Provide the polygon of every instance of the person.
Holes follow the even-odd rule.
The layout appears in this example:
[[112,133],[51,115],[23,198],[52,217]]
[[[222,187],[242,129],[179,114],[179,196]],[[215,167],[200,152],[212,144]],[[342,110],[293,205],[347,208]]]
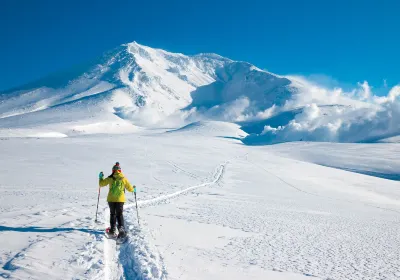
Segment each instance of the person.
[[104,187],[108,185],[109,189],[107,200],[110,210],[110,228],[108,232],[109,235],[116,235],[116,222],[118,222],[118,238],[123,238],[127,235],[124,227],[123,208],[124,202],[126,201],[125,194],[125,190],[132,192],[136,192],[136,186],[132,186],[128,180],[125,177],[122,172],[119,162],[115,162],[117,163],[112,167],[112,174],[106,178],[104,178],[104,173],[100,171],[99,178],[99,187]]

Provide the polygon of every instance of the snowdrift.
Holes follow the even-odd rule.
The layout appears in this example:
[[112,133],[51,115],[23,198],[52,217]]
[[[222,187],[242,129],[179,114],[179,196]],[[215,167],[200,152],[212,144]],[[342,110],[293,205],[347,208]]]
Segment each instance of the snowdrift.
[[214,121],[198,121],[200,122],[195,122],[178,129],[172,130],[167,131],[168,135],[173,135],[177,134],[182,135],[186,134],[189,135],[196,135],[217,137],[221,137],[242,139],[248,135],[247,133],[240,129],[240,126],[236,124],[224,122]]

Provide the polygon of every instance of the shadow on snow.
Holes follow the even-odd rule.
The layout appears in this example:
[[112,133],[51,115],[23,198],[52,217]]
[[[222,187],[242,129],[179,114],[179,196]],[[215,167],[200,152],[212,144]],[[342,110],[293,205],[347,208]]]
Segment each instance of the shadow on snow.
[[41,233],[52,232],[65,232],[78,231],[91,234],[103,234],[103,231],[89,229],[83,228],[71,228],[73,227],[67,228],[55,228],[37,227],[33,226],[29,227],[16,227],[0,226],[0,232],[14,231],[15,232],[37,232]]

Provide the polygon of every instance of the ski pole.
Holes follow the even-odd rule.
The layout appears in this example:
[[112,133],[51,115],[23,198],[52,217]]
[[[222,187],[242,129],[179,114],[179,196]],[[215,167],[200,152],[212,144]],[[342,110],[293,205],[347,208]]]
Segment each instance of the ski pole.
[[136,189],[135,187],[135,192],[134,192],[136,207],[137,213],[138,225],[140,226],[139,218],[138,209],[136,195]]
[[100,192],[100,188],[99,186],[98,194],[98,198],[96,210],[96,216],[95,221],[97,224],[97,218],[98,208],[99,202]]

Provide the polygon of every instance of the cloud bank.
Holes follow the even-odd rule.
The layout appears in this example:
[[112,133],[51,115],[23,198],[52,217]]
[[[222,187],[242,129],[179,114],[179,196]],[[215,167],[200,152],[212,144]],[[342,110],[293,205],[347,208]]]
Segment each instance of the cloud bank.
[[358,87],[348,92],[344,92],[340,87],[333,90],[328,90],[312,84],[302,81],[308,85],[301,93],[295,96],[285,104],[284,108],[275,109],[278,111],[299,107],[303,107],[300,113],[295,116],[289,123],[283,126],[273,127],[266,125],[261,133],[251,135],[244,141],[248,144],[267,144],[294,141],[317,141],[340,142],[371,142],[397,135],[400,135],[400,86],[396,86],[389,90],[386,96],[378,96],[374,95],[373,90],[366,81],[358,84]]
[[196,107],[189,110],[183,110],[169,116],[164,122],[172,126],[202,120],[215,120],[240,123],[259,123],[272,117],[279,119],[281,113],[293,110],[297,110],[294,118],[284,125],[276,126],[265,125],[259,132],[251,134],[243,141],[247,144],[268,144],[292,141],[318,141],[341,142],[363,142],[374,141],[400,134],[400,85],[390,88],[385,96],[378,96],[374,94],[373,89],[366,81],[359,83],[356,88],[346,91],[341,88],[328,89],[314,83],[301,76],[287,76],[298,90],[288,99],[280,105],[275,104],[266,108],[261,108],[257,105],[258,100],[250,99],[244,95],[232,101],[216,105],[209,108]]

